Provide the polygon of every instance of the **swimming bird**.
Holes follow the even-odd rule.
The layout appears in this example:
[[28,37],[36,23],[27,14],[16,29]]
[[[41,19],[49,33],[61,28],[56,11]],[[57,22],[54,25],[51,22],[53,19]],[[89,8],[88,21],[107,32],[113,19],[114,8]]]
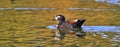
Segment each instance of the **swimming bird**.
[[84,31],[82,29],[82,27],[81,27],[86,20],[84,19],[77,20],[79,19],[66,20],[64,16],[62,15],[56,15],[54,19],[52,20],[56,21],[55,20],[60,22],[56,25],[56,26],[59,31],[59,33],[57,33],[55,39],[60,40],[64,38],[65,36],[65,34],[71,33],[69,34],[74,34],[79,37],[84,36],[86,35]]

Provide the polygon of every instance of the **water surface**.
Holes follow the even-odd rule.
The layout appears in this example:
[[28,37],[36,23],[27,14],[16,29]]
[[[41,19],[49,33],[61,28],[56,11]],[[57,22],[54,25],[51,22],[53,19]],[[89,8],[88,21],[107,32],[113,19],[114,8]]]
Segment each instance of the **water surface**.
[[115,4],[119,5],[120,4],[119,0],[96,0],[94,1],[102,2],[106,2],[110,4]]
[[[120,33],[120,26],[82,26],[83,30],[86,32],[116,32]],[[57,28],[53,25],[49,25],[51,26],[47,26],[47,28],[54,29],[55,29]]]
[[[88,37],[93,36],[91,38],[97,39],[97,40],[101,41],[102,45],[104,43],[108,43],[111,44],[112,47],[120,47],[120,26],[82,26],[83,29],[86,33],[87,31],[87,36],[86,37],[90,36]],[[47,26],[47,28],[51,29],[53,31],[57,29],[54,25],[49,25],[51,26]],[[95,42],[94,41],[90,41],[89,44],[90,45],[94,45],[98,46],[96,45],[103,46],[99,44],[98,43],[94,44]],[[78,44],[75,44],[75,46],[79,46],[79,42]],[[101,40],[107,40],[103,42]],[[86,41],[87,41],[87,40],[86,39]],[[95,41],[96,41],[96,40],[95,39]],[[109,42],[107,42],[107,41],[108,41]],[[106,46],[107,46],[107,45],[106,44]]]
[[[118,9],[112,8],[76,8],[72,7],[70,8],[62,8],[64,9],[74,11],[72,10],[76,11],[75,10],[85,11],[88,10],[86,11],[91,10],[100,11],[109,10],[116,11]],[[26,8],[21,7],[17,8],[0,8],[0,10],[57,10],[59,8]]]

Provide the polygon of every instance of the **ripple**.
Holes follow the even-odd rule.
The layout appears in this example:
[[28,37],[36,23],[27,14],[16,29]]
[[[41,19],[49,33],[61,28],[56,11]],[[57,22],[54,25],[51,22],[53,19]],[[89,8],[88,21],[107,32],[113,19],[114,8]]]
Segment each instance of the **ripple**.
[[104,34],[103,33],[102,38],[106,39],[104,38],[108,38],[108,35]]
[[117,35],[113,37],[112,38],[110,41],[115,42],[120,42],[120,36],[117,36]]

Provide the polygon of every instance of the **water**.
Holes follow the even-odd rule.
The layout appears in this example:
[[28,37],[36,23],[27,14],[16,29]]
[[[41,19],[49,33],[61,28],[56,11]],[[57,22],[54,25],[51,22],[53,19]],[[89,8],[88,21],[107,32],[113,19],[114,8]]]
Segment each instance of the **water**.
[[[93,10],[100,11],[109,10],[116,11],[118,9],[112,8],[62,8],[64,9],[73,11],[74,9],[74,11],[77,10],[84,11],[89,10]],[[59,8],[24,8],[20,7],[22,8],[0,8],[0,10],[57,10]]]
[[[69,15],[73,14],[72,15],[80,14],[81,15],[86,12],[81,13],[77,12],[74,13],[74,11],[78,10],[83,11],[95,10],[95,12],[100,11],[111,10],[113,11],[113,13],[117,11],[117,9],[109,7],[105,8],[101,8],[100,6],[100,8],[95,5],[97,7],[95,8],[88,8],[90,7],[86,8],[86,7],[79,8],[75,7],[77,8],[71,6],[70,8],[53,8],[55,7],[51,8],[52,7],[44,8],[45,7],[41,8],[27,8],[23,7],[13,8],[0,8],[0,10],[20,10],[20,12],[17,12],[12,14],[6,13],[8,11],[6,11],[0,14],[3,15],[7,15],[9,16],[10,14],[10,17],[5,16],[5,22],[4,20],[3,16],[1,16],[1,21],[3,21],[3,26],[1,23],[0,27],[1,25],[0,34],[0,47],[120,47],[120,26],[82,26],[83,29],[86,33],[87,31],[85,38],[79,38],[75,37],[75,35],[68,34],[66,35],[64,40],[60,41],[56,41],[52,35],[55,35],[50,32],[53,31],[59,31],[55,29],[58,29],[53,25],[47,26],[47,28],[43,27],[44,26],[43,24],[47,25],[48,24],[50,23],[46,22],[41,22],[44,21],[39,19],[40,17],[44,15],[47,16],[47,14],[49,15],[53,15],[60,12],[64,14],[64,15],[68,14]],[[25,12],[21,11],[23,10],[37,10],[41,12],[36,12],[40,14],[37,14],[29,13],[29,11]],[[14,21],[15,20],[19,19],[18,20],[18,22],[20,17],[21,21],[20,19],[20,24],[16,24],[18,23],[16,21],[15,24]],[[53,11],[55,10],[59,10],[60,9],[64,11],[58,11],[54,13]],[[48,13],[50,11],[42,11],[40,10],[50,10],[51,13]],[[17,16],[18,18],[16,19],[15,19],[16,17],[14,15],[19,15]],[[67,11],[65,10],[71,10],[67,13],[66,13]],[[84,2],[88,0],[82,0]],[[9,22],[9,20],[11,24],[8,23],[5,23],[8,22]],[[78,6],[80,6],[79,3]],[[48,19],[50,18],[45,18],[47,19]],[[18,4],[20,3],[15,3]],[[61,4],[60,7],[62,6]],[[43,12],[44,13],[40,13],[42,12]],[[73,13],[68,13],[71,12]],[[107,14],[110,12],[106,13]],[[20,13],[20,14],[16,14],[19,13]],[[26,13],[24,14],[21,13]],[[30,19],[31,21],[28,20]],[[11,21],[11,20],[13,21],[13,22],[12,22]],[[92,13],[94,13],[93,11]],[[28,14],[28,18],[27,16]],[[46,17],[42,17],[44,18]],[[116,20],[118,20],[117,18]],[[12,16],[13,14],[13,17]],[[32,15],[34,16],[31,16]],[[33,18],[30,18],[31,17]],[[8,18],[8,21],[7,20]],[[4,27],[6,28],[3,28]]]
[[[120,44],[120,26],[82,26],[82,27],[84,31],[87,32],[89,35],[88,35],[90,37],[90,36],[93,36],[93,38],[98,39],[100,41],[100,40],[106,40],[106,41],[109,41],[111,45],[115,47],[119,47],[119,44]],[[52,31],[58,29],[54,25],[51,25],[46,27],[47,28],[51,29]],[[100,45],[96,43],[96,44],[94,43],[94,41],[89,42],[89,45]],[[74,46],[77,46],[77,44],[75,44]],[[105,42],[102,42],[102,43],[105,43]],[[87,37],[87,36],[86,36]],[[92,38],[92,37],[91,37]],[[108,42],[107,43],[108,43]]]
[[115,4],[119,5],[120,4],[119,0],[96,0],[94,1],[102,2],[106,2],[110,4]]
[[[82,26],[83,30],[86,32],[116,32],[120,33],[120,26]],[[53,25],[49,25],[51,26],[48,26],[46,27],[53,30],[57,28]]]
[[56,8],[24,8],[21,7],[17,8],[0,8],[0,10],[56,10]]

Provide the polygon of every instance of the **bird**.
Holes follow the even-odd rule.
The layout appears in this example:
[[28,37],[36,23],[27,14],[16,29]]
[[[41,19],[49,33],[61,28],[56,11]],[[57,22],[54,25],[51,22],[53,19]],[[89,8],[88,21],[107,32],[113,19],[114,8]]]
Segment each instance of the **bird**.
[[59,31],[59,33],[57,33],[55,39],[60,40],[64,39],[65,35],[71,33],[69,34],[74,34],[78,37],[85,36],[87,34],[83,31],[82,27],[81,27],[86,20],[84,19],[77,19],[75,18],[70,20],[66,20],[64,16],[65,15],[56,15],[54,19],[52,20],[55,21],[59,21],[59,22],[56,26]]

